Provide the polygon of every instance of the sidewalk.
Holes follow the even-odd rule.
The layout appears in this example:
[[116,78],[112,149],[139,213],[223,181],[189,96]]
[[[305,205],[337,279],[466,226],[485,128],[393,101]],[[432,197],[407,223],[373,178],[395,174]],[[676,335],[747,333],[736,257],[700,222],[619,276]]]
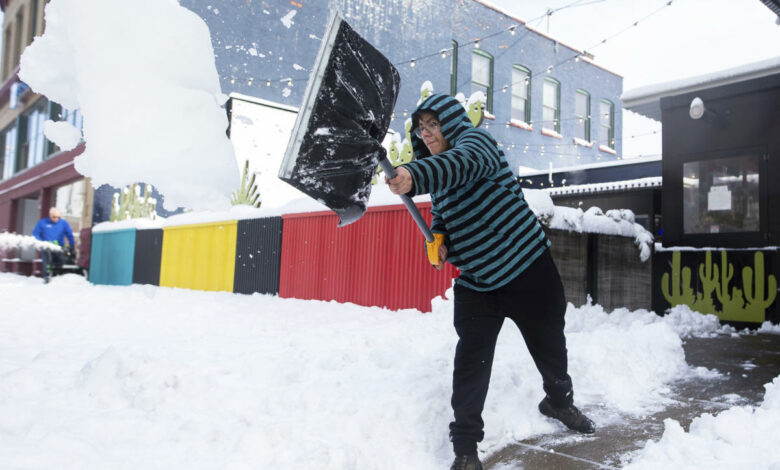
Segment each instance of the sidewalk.
[[664,432],[663,419],[670,418],[677,420],[687,430],[692,419],[704,413],[716,413],[737,405],[759,405],[763,399],[764,385],[780,374],[780,335],[759,334],[734,337],[724,335],[713,338],[690,338],[683,341],[687,364],[718,370],[723,377],[712,380],[688,380],[672,384],[670,396],[676,401],[664,410],[649,416],[623,419],[618,424],[599,427],[595,436],[587,437],[563,431],[522,441],[509,446],[494,454],[485,463],[485,469],[502,470],[567,470],[616,469],[621,467],[621,456],[643,447],[646,441],[659,439]]

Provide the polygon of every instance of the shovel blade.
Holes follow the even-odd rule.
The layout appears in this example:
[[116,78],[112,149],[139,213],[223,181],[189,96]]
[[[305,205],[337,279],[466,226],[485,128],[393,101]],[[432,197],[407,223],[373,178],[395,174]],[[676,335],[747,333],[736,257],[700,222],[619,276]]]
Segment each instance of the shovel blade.
[[371,183],[379,161],[387,153],[381,144],[388,130],[400,86],[400,76],[394,66],[377,50],[354,31],[338,14],[334,13],[331,17],[309,81],[279,173],[280,178],[338,213],[341,226],[354,222],[364,214],[371,190]]

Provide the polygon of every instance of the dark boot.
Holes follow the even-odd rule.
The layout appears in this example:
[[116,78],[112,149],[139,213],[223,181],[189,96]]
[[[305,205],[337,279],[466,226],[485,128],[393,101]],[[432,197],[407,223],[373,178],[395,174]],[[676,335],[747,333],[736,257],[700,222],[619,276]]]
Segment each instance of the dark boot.
[[483,470],[482,465],[477,455],[460,455],[455,458],[452,464],[450,470]]
[[595,432],[595,425],[593,421],[580,412],[578,408],[572,404],[561,408],[555,407],[549,398],[545,397],[539,404],[539,411],[544,415],[558,420],[571,429],[580,433],[591,434]]

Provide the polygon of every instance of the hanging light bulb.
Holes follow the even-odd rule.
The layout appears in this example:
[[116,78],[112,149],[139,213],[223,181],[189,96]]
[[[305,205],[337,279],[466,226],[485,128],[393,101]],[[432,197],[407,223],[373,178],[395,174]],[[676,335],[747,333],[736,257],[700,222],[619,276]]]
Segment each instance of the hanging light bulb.
[[474,42],[474,47],[478,49],[480,47],[479,44],[480,39],[476,39]]
[[506,93],[508,87],[506,84],[504,87],[503,85],[502,92],[505,93]]
[[551,73],[552,69],[553,71],[553,66],[548,66],[548,69],[547,67],[546,73],[549,73],[547,74]]
[[248,86],[252,86],[253,80],[251,77],[248,81]]
[[447,50],[446,49],[442,49],[441,52],[441,56],[442,58],[446,58],[447,52]]
[[509,128],[510,127],[510,123],[508,121],[506,124],[506,128]]
[[288,79],[287,85],[289,86],[287,87],[292,87],[293,85],[292,80],[290,79]]
[[509,30],[511,35],[514,36],[516,31],[517,25],[514,25],[509,28]]
[[266,84],[267,87],[270,87],[271,85],[271,80],[269,79],[267,79]]
[[415,59],[412,59],[410,62],[410,67],[415,67]]
[[574,60],[575,62],[579,62],[580,58],[580,55],[579,54],[575,56]]
[[527,86],[530,82],[530,78],[526,77],[528,78],[525,78],[525,83]]
[[231,81],[230,79],[231,84],[235,84],[235,77],[231,77]]

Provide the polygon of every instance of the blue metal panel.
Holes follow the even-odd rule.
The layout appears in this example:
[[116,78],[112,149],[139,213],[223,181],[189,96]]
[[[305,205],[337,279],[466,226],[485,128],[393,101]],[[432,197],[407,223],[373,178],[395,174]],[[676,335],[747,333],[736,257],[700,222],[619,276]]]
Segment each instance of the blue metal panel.
[[93,232],[90,263],[89,281],[95,284],[118,285],[132,285],[135,249],[136,229],[124,229],[110,232]]

